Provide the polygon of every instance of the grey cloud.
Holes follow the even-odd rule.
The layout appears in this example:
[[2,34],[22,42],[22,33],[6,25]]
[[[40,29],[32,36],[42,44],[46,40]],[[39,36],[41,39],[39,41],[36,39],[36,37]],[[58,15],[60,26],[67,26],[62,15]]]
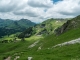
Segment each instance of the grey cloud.
[[69,12],[65,11],[67,12],[62,11],[58,12],[63,15],[73,15],[75,13]]
[[2,8],[4,7],[0,7],[0,12],[5,13],[6,12],[10,12],[14,10],[14,7],[12,6],[8,6],[6,7]]
[[[10,0],[8,4],[6,0],[6,2],[3,3],[5,4],[1,4],[0,2],[0,12],[8,12],[13,11],[16,7],[16,5],[14,1],[12,0]],[[7,4],[6,5],[6,3],[7,3]]]
[[[21,3],[21,0],[17,0],[15,1],[15,0],[8,0],[7,2],[6,0],[2,0],[0,1],[0,12],[5,13],[5,12],[11,12],[15,10],[19,10],[25,7],[26,5],[25,3]],[[4,1],[2,2],[2,1]],[[4,2],[4,3],[3,2]]]
[[18,11],[16,12],[12,12],[16,15],[25,15],[31,17],[38,17],[39,15],[31,11]]
[[76,16],[80,14],[80,9],[78,8],[79,9],[76,8],[74,9],[70,12],[71,11],[59,11],[60,14],[65,15],[72,16],[70,15],[75,16]]
[[39,2],[41,1],[39,0],[40,1],[36,0],[38,1],[30,0],[28,1],[28,5],[29,5],[33,7],[39,7],[40,9],[40,7],[44,8],[48,8],[52,7],[52,5]]

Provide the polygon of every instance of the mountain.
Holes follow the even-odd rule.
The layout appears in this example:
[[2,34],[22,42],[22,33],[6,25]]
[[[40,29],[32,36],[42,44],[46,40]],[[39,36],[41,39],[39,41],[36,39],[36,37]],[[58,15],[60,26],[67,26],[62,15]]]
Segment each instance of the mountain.
[[[18,60],[26,60],[26,59],[28,60],[28,58],[32,57],[32,60],[80,60],[80,24],[79,24],[80,23],[79,20],[80,20],[80,16],[78,16],[64,23],[63,24],[62,26],[59,26],[59,28],[56,29],[56,33],[59,33],[58,35],[55,35],[55,33],[52,33],[52,34],[48,35],[41,39],[36,39],[36,40],[34,40],[35,38],[33,38],[32,40],[28,40],[25,38],[25,41],[19,41],[19,40],[17,40],[18,42],[14,43],[13,42],[9,42],[9,43],[0,43],[0,46],[1,48],[0,48],[0,60],[5,60],[5,59],[9,59],[10,58],[10,60],[13,60],[18,57]],[[32,28],[28,28],[27,32],[31,33],[29,31],[31,30],[32,31]],[[62,28],[63,27],[63,31],[61,33],[58,32],[61,31]],[[57,31],[57,29],[59,29],[59,31]],[[75,25],[74,23],[76,23]],[[61,28],[60,30],[59,28]],[[65,25],[66,25],[66,28]],[[73,22],[75,22],[73,23]],[[34,27],[36,27],[34,26]],[[75,27],[75,26],[77,26]],[[55,32],[55,30],[54,31]],[[38,26],[38,25],[37,25]],[[18,39],[18,38],[17,39]]]
[[80,15],[76,17],[70,20],[69,20],[60,27],[59,28],[55,30],[55,33],[58,35],[70,30],[79,28],[80,26]]
[[14,20],[6,19],[0,19],[0,27],[11,28],[16,28],[20,27],[27,28],[31,26],[34,26],[36,24],[27,19]]
[[17,32],[21,32],[25,30],[29,27],[31,27],[35,25],[36,24],[27,19],[16,20],[4,19],[0,19],[0,34],[1,32],[0,37],[5,35],[9,35]]
[[41,23],[36,25],[33,27],[31,27],[19,35],[19,37],[29,37],[33,35],[40,36],[46,36],[54,33],[54,30],[62,25],[64,25],[62,24],[68,20],[64,19],[56,19],[50,18],[52,19],[49,19]]

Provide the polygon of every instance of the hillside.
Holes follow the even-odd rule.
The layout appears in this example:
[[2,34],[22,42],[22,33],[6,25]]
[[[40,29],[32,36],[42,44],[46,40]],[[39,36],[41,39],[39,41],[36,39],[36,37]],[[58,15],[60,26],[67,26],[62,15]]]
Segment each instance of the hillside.
[[0,19],[0,34],[1,32],[0,37],[1,37],[5,35],[9,35],[17,32],[21,32],[27,29],[27,28],[35,25],[36,24],[27,19],[16,20],[4,19]]
[[80,27],[80,15],[76,17],[70,20],[69,20],[60,27],[59,28],[55,30],[56,34],[58,35],[67,31],[71,30],[72,29],[76,29]]
[[29,37],[34,35],[39,36],[46,36],[54,33],[54,30],[64,24],[67,20],[65,19],[56,19],[50,18],[52,19],[49,19],[41,23],[36,25],[33,27],[29,28],[25,31],[19,35],[19,38],[24,37]]
[[[21,41],[17,42],[13,43],[15,42],[7,43],[0,43],[0,47],[3,47],[1,48],[0,49],[0,60],[4,60],[5,59],[10,58],[10,60],[14,60],[16,57],[20,57],[16,59],[19,60],[28,60],[28,57],[32,57],[32,60],[80,60],[80,29],[79,22],[80,18],[79,18],[80,16],[78,16],[70,20],[69,21],[70,21],[68,26],[66,27],[65,31],[63,30],[65,32],[63,32],[58,35],[52,34],[48,35],[45,37],[41,39],[33,40],[34,38],[31,40],[27,40],[25,37],[25,41]],[[73,25],[75,24],[71,25],[73,24],[70,22],[74,21],[78,24]],[[61,27],[59,26],[61,29],[63,25],[64,26],[65,23],[66,25],[68,21],[66,22],[61,26]],[[31,30],[32,30],[32,28],[28,28]],[[28,29],[27,33],[29,31]],[[66,45],[64,44],[65,42],[66,44]],[[57,30],[56,32],[58,32]],[[77,27],[74,27],[75,26]]]
[[[52,60],[50,59],[55,60],[68,60],[75,59],[79,59],[80,55],[79,56],[80,51],[79,47],[80,49],[80,44],[79,43],[75,44],[67,45],[61,47],[51,48],[54,46],[58,44],[63,43],[68,41],[72,41],[70,40],[78,38],[80,37],[80,29],[76,29],[76,30],[69,31],[59,36],[52,35],[48,36],[41,40],[33,41],[34,40],[28,41],[27,40],[24,42],[10,43],[4,43],[6,44],[0,43],[0,47],[3,46],[0,50],[0,60],[3,60],[1,59],[6,58],[10,56],[11,58],[11,60],[12,60],[17,56],[21,57],[17,60],[26,60],[29,56],[33,57],[33,60]],[[37,42],[33,47],[29,48],[29,47],[35,43],[36,42]]]

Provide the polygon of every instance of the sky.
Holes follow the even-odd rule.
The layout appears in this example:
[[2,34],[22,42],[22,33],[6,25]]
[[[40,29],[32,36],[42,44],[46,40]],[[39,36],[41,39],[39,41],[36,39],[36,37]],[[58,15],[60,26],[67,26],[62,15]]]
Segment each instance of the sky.
[[0,18],[5,19],[9,19],[18,20],[24,18],[24,19],[28,19],[34,22],[39,23],[47,19],[52,18],[72,18],[80,14],[80,0],[0,0]]

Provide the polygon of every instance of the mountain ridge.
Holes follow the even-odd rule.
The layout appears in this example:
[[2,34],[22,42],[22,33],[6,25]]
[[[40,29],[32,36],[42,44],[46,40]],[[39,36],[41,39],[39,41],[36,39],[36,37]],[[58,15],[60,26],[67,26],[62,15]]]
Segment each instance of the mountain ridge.
[[[1,32],[2,33],[4,34],[2,35],[2,34],[0,36],[0,37],[3,36],[3,35],[7,35],[9,34],[9,35],[17,32],[21,32],[25,30],[30,27],[34,26],[35,24],[36,23],[29,21],[31,20],[25,19],[15,20],[5,19],[1,19],[0,17],[0,24]],[[4,28],[4,32],[3,30]],[[10,30],[11,30],[11,31],[10,32]],[[9,32],[8,33],[8,31],[9,31]],[[5,34],[5,32],[6,32],[6,33]]]
[[[43,22],[32,27],[26,30],[25,33],[24,32],[19,35],[19,37],[23,36],[24,35],[24,37],[28,37],[25,35],[30,35],[30,36],[34,35],[38,35],[41,36],[39,35],[46,36],[54,33],[54,30],[60,26],[65,22],[67,21],[64,19],[60,20],[62,19],[58,20],[60,19],[56,19],[50,18],[52,19],[49,19]],[[29,31],[28,32],[28,30],[29,30]],[[31,33],[28,33],[29,32]]]

